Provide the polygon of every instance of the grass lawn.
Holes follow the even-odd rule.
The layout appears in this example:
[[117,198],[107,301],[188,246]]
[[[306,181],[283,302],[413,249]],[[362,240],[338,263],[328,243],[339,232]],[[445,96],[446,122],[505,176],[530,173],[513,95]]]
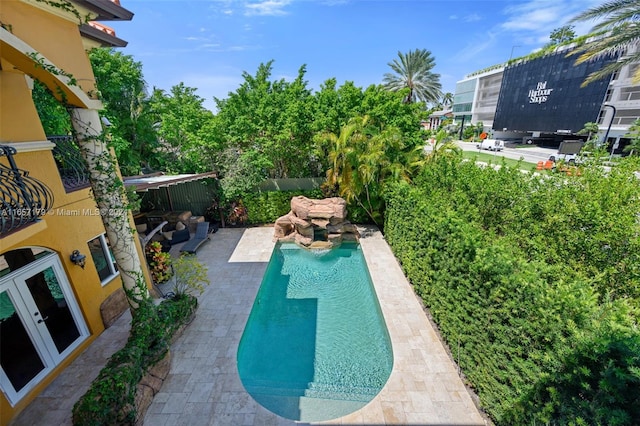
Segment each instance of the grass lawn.
[[[516,160],[504,157],[499,153],[491,154],[482,152],[468,151],[463,151],[463,158],[470,159],[475,159],[476,161],[480,161],[493,164],[502,164],[502,160],[504,159],[505,164],[510,167],[516,167],[520,163]],[[527,170],[535,165],[535,164],[522,161],[519,168]]]

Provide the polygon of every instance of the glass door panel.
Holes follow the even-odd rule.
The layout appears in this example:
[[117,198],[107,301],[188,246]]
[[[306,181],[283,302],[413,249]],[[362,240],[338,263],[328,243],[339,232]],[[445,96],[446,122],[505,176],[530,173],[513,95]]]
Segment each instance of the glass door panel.
[[59,259],[55,254],[48,254],[4,275],[0,281],[0,386],[13,406],[45,377],[89,335],[80,310]]
[[53,267],[50,266],[45,269],[30,277],[25,279],[25,282],[37,307],[37,311],[34,314],[36,323],[45,325],[56,347],[58,354],[62,353],[75,341],[80,337],[80,333],[69,308],[64,295],[61,289]]
[[0,296],[0,364],[7,378],[17,393],[46,368],[19,316],[15,306],[10,297],[7,291],[1,291]]

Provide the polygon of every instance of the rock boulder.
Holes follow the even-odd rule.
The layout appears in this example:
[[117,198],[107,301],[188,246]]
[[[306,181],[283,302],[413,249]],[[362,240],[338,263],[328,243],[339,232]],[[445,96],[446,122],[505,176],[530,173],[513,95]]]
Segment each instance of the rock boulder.
[[356,227],[346,220],[347,212],[346,201],[338,197],[323,199],[310,199],[303,196],[298,196],[291,199],[291,210],[288,214],[277,219],[274,226],[274,239],[278,241],[293,241],[305,247],[323,246],[323,247],[340,245],[343,240],[357,241],[359,237]]

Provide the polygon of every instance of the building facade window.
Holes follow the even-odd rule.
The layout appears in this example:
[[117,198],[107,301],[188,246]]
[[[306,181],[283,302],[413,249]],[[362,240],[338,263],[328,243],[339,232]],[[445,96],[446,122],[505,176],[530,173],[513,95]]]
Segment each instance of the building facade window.
[[110,245],[109,241],[106,235],[102,234],[88,242],[89,249],[97,271],[103,286],[112,280],[119,273]]
[[613,89],[608,89],[606,93],[604,102],[608,102],[612,100],[613,93]]
[[621,89],[620,96],[620,101],[635,101],[640,100],[640,86],[633,86],[629,87],[624,87]]
[[470,112],[472,109],[472,104],[470,103],[466,103],[468,104],[462,104],[454,105],[453,110],[454,113],[465,112]]

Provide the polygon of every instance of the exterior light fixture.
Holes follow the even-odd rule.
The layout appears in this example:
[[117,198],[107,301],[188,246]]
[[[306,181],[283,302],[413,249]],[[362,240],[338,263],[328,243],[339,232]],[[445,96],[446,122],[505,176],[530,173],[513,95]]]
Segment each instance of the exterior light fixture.
[[71,262],[79,266],[84,269],[85,264],[86,260],[86,256],[80,253],[79,250],[74,250],[71,255],[70,258]]

